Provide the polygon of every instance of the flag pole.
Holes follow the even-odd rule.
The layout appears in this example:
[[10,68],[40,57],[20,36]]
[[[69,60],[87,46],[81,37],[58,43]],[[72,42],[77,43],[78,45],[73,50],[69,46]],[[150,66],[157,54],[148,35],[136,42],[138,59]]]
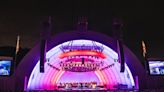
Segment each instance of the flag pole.
[[147,54],[145,42],[142,40],[142,45],[143,53],[143,57],[146,57],[146,53]]
[[16,51],[15,49],[14,62],[14,71],[16,69],[16,65],[18,53],[20,48],[20,36],[18,34],[16,44],[16,49],[15,47]]
[[15,89],[13,90],[17,91],[18,90],[17,85],[18,83],[16,73],[15,75],[16,72],[14,72],[15,71],[16,71],[16,65],[18,54],[20,46],[20,36],[18,34],[16,42],[15,53],[13,57],[13,66],[13,73],[15,77],[14,76],[15,81],[14,85],[15,83]]
[[143,54],[142,52],[144,59],[144,63],[146,71],[146,73],[148,73],[148,69],[147,66],[148,68],[147,63],[147,49],[144,41],[142,39],[142,46]]

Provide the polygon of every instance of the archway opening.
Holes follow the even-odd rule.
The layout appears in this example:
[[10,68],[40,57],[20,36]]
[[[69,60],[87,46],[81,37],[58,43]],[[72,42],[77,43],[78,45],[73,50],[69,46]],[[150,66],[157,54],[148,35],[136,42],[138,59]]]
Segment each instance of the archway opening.
[[82,39],[78,39],[80,40],[73,40],[65,42],[56,46],[50,50],[46,53],[46,57],[47,61],[45,63],[45,71],[44,73],[40,73],[39,68],[39,59],[38,62],[35,66],[30,76],[27,89],[30,90],[34,90],[38,89],[43,90],[52,90],[56,89],[60,90],[69,89],[78,89],[82,88],[91,89],[115,89],[126,88],[130,89],[134,87],[135,86],[133,77],[131,72],[126,63],[125,66],[125,71],[124,73],[120,73],[120,64],[118,61],[118,54],[113,50],[109,47],[101,43],[95,41]]

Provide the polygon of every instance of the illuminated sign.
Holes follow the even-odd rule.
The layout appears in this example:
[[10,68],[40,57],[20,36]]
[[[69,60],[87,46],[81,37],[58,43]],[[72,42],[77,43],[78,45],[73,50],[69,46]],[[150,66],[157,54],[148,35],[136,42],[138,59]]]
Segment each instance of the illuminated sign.
[[106,57],[103,53],[94,51],[84,50],[81,50],[77,51],[73,51],[67,52],[60,54],[59,58],[61,58],[61,59],[66,57],[73,56],[94,56],[99,57],[105,59],[103,58],[107,58]]

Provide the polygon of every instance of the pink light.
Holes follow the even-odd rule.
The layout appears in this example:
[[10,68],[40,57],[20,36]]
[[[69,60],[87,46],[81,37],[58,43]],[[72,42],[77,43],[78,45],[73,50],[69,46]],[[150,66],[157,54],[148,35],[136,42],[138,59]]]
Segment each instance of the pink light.
[[62,71],[59,75],[56,80],[56,84],[58,82],[61,77],[64,73],[66,71]]
[[62,58],[60,59],[71,56],[76,56],[80,55],[85,56],[95,56],[105,59],[103,58],[107,58],[106,57],[103,53],[94,51],[85,50],[82,50],[78,51],[72,51],[63,53],[59,55],[59,58]]
[[103,73],[99,71],[99,70],[95,72],[100,76],[100,77],[102,81],[103,85],[107,83],[106,82],[107,80],[103,77],[106,75],[102,74]]
[[60,79],[58,76],[59,80],[57,80],[57,83],[76,83],[74,82],[78,83],[82,83],[81,82],[83,83],[88,82],[95,82],[100,83],[100,81],[96,74],[94,73],[96,72],[72,72],[66,71],[61,77],[60,75]]
[[63,71],[59,71],[54,77],[52,81],[53,84],[56,84],[57,81],[61,75],[61,74],[65,73]]

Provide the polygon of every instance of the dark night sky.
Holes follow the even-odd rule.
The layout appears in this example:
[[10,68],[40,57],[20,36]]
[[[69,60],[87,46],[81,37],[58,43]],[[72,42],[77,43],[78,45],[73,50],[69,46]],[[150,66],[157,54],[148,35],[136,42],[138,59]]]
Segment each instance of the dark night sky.
[[164,8],[161,2],[144,2],[144,0],[140,0],[128,2],[123,1],[106,2],[109,0],[99,2],[94,0],[83,1],[73,0],[60,0],[52,2],[33,2],[21,0],[23,1],[21,2],[0,3],[2,4],[0,8],[1,13],[0,18],[0,46],[14,46],[16,42],[16,36],[19,35],[21,36],[21,46],[24,47],[32,48],[39,40],[40,23],[44,18],[45,15],[51,15],[53,23],[52,33],[55,34],[73,29],[75,29],[76,24],[78,16],[88,16],[89,28],[91,30],[96,31],[107,34],[107,35],[111,36],[111,20],[114,16],[122,20],[124,24],[124,41],[127,46],[134,52],[139,56],[141,55],[141,39],[145,40],[148,48],[148,52],[151,57],[164,57],[164,48],[163,50],[164,44],[164,22],[163,24],[164,18],[164,13],[162,8]]

